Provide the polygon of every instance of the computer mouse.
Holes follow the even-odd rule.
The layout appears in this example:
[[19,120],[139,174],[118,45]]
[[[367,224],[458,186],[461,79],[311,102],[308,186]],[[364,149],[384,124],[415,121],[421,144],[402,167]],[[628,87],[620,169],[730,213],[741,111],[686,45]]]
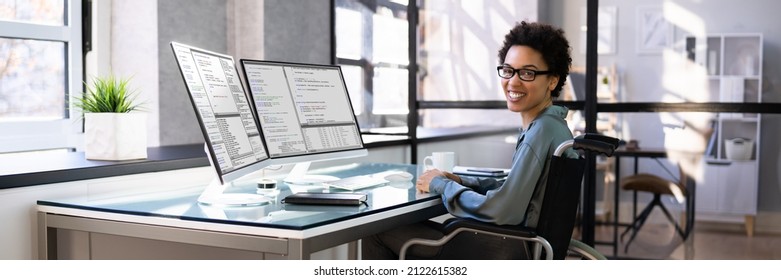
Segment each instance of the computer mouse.
[[395,172],[390,172],[384,175],[384,179],[390,182],[399,182],[410,181],[415,177],[411,174],[407,172],[401,171],[393,171]]
[[382,178],[389,181],[390,182],[407,182],[411,181],[414,176],[408,172],[402,171],[390,171],[388,172],[383,172],[383,176]]

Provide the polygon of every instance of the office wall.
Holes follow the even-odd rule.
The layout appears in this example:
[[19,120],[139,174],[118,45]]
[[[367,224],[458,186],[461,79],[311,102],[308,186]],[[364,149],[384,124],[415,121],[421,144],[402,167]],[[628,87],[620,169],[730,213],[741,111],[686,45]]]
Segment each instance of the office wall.
[[[599,66],[615,64],[619,71],[622,85],[619,90],[619,100],[626,102],[660,102],[665,95],[677,98],[693,98],[684,94],[677,96],[664,88],[664,54],[638,54],[636,50],[636,15],[638,6],[665,6],[667,10],[677,11],[671,15],[676,26],[675,37],[680,38],[685,30],[696,24],[702,24],[705,33],[762,33],[764,37],[763,90],[763,102],[780,102],[779,86],[781,86],[781,63],[778,63],[781,56],[781,32],[778,28],[777,11],[781,9],[781,2],[770,0],[733,1],[725,0],[659,0],[641,1],[600,0],[600,6],[617,6],[617,51],[612,54],[599,55]],[[781,123],[781,115],[766,115],[762,117],[760,173],[758,211],[763,212],[781,212],[781,176],[777,173],[781,166],[781,149],[778,145]],[[580,9],[586,5],[586,0],[554,0],[549,3],[545,18],[564,28],[573,44],[573,65],[585,66],[585,55],[580,52]],[[649,147],[661,147],[666,143],[662,125],[665,113],[632,113],[623,115],[625,124],[624,131],[634,139],[641,139],[641,145]],[[680,21],[684,17],[687,21]]]
[[222,53],[227,53],[226,29],[226,2],[221,0],[167,0],[158,2],[158,35],[159,75],[160,83],[159,88],[160,146],[196,143],[203,143],[203,138],[178,68],[172,53],[169,43],[175,41]]
[[331,64],[331,8],[329,0],[266,0],[264,7],[264,43],[265,59],[270,60],[309,63]]
[[192,1],[188,0],[157,0],[157,21],[159,68],[159,112],[160,146],[171,145],[202,143],[203,137],[198,125],[183,82],[170,48],[169,42],[174,41],[189,44],[213,51],[232,54],[237,58],[249,58],[326,64],[331,63],[330,0],[309,1],[305,0],[286,1],[280,0],[271,0],[251,3],[239,1],[203,0]]
[[241,58],[264,59],[264,15],[264,0],[255,0],[251,1],[239,0],[227,0],[227,37],[228,53],[237,58]]

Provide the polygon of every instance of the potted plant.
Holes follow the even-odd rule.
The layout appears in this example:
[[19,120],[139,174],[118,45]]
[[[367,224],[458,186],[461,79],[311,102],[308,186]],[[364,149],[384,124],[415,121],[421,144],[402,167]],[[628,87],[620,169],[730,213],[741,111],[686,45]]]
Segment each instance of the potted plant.
[[146,114],[139,112],[140,104],[136,102],[134,94],[128,87],[129,79],[117,79],[112,75],[105,77],[94,77],[92,84],[87,86],[87,92],[80,97],[75,98],[74,105],[82,111],[85,123],[85,155],[87,159],[100,160],[116,160],[145,159],[147,155],[147,145]]

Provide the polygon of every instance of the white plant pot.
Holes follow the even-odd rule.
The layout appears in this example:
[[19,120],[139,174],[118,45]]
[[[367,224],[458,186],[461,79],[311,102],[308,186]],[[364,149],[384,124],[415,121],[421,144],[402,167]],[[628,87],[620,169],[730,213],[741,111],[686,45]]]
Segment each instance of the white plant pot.
[[147,144],[146,113],[85,113],[85,153],[86,159],[95,160],[120,160],[143,159],[147,158]]

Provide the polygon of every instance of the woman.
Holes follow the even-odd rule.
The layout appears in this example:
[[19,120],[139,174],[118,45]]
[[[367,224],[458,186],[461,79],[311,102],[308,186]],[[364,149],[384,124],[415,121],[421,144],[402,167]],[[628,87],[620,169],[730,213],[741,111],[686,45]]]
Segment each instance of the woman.
[[[562,30],[546,24],[521,22],[507,34],[498,55],[500,64],[497,68],[505,95],[508,109],[520,114],[522,130],[518,139],[510,173],[503,184],[493,179],[460,176],[434,169],[423,173],[415,184],[418,190],[442,195],[444,204],[451,215],[500,224],[521,224],[532,227],[536,227],[548,172],[550,160],[556,147],[573,136],[565,122],[567,108],[553,105],[553,99],[559,95],[569,72],[571,61],[569,44]],[[477,259],[490,258],[524,258],[522,243],[484,235],[461,234],[443,247],[416,246],[410,249],[409,258]],[[407,240],[414,237],[437,239],[443,235],[435,222],[426,222],[397,229],[364,239],[362,253],[364,259],[396,258],[401,245]],[[575,157],[574,151],[570,150],[566,156]]]

